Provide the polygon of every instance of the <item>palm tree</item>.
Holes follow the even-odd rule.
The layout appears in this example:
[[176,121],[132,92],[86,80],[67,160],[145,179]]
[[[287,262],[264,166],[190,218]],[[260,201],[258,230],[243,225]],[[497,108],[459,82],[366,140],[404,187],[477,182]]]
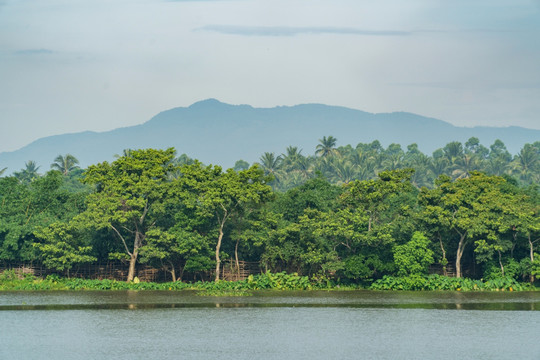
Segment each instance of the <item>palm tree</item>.
[[506,173],[508,172],[509,166],[509,162],[507,161],[502,157],[494,157],[496,158],[491,158],[485,161],[486,163],[486,172],[492,175],[501,176]]
[[289,146],[286,150],[286,154],[282,154],[281,156],[282,160],[282,165],[288,170],[296,169],[301,158],[303,158],[303,155],[301,155],[302,149],[298,150],[298,147]]
[[74,170],[79,168],[78,163],[79,165],[79,162],[77,158],[70,154],[66,154],[65,156],[59,155],[55,158],[54,163],[51,164],[51,169],[55,169],[60,171],[64,176],[68,175],[68,173]]
[[471,171],[475,171],[480,169],[480,162],[477,156],[472,154],[464,154],[461,158],[457,158],[454,166],[454,170],[452,172],[452,176],[456,179],[462,179],[471,177]]
[[526,182],[530,182],[534,176],[538,174],[540,165],[540,149],[538,149],[534,146],[530,144],[526,144],[520,151],[512,163],[513,172],[519,176],[521,180]]
[[333,178],[336,180],[337,184],[347,184],[357,178],[357,173],[354,166],[349,161],[343,160],[339,160],[333,164],[334,174]]
[[1,170],[0,171],[0,176],[4,173],[7,168],[8,167],[4,168]]
[[324,135],[323,139],[319,139],[320,143],[316,147],[316,154],[321,156],[322,157],[326,157],[330,155],[334,155],[338,154],[337,149],[335,148],[337,140],[337,139],[332,136],[328,136],[328,138]]
[[38,172],[39,166],[37,166],[36,162],[31,160],[25,163],[25,168],[18,172],[15,172],[14,175],[21,183],[27,184],[31,182],[40,176]]
[[397,152],[386,156],[386,158],[382,161],[382,165],[385,170],[396,170],[402,168],[404,163],[404,156],[403,152]]
[[445,157],[433,157],[430,162],[429,165],[428,169],[432,174],[433,178],[438,178],[441,174],[446,174],[450,164],[449,160]]
[[277,182],[278,180],[279,182],[278,176],[277,178],[276,174],[279,169],[281,165],[282,159],[280,155],[276,157],[274,153],[266,152],[260,157],[260,163],[267,176],[269,174],[273,175]]
[[455,164],[457,160],[463,156],[463,147],[461,143],[457,141],[455,141],[447,144],[443,149],[444,155],[448,160],[451,165]]

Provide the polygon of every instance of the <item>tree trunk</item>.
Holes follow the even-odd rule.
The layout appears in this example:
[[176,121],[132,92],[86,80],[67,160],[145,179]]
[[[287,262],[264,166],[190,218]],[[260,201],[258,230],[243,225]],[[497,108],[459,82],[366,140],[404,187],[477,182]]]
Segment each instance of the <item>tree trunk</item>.
[[171,275],[172,281],[172,282],[176,282],[177,280],[176,276],[175,267],[173,263],[169,261],[168,260],[169,266],[169,270],[168,270]]
[[465,237],[467,236],[461,234],[456,255],[456,277],[461,279],[462,275],[461,260],[466,244]]
[[241,279],[240,278],[240,269],[238,257],[238,251],[239,239],[237,239],[235,247],[235,260],[237,272],[237,280]]
[[136,263],[138,255],[138,249],[134,249],[130,257],[129,271],[128,272],[127,282],[133,281],[133,280],[135,276]]
[[501,269],[502,277],[504,277],[505,276],[504,267],[502,263],[501,254],[500,250],[499,252],[498,250],[499,264]]
[[[534,262],[534,245],[532,241],[531,242],[531,237],[529,233],[528,240],[530,248],[530,256],[531,264],[535,263]],[[531,274],[529,277],[530,282],[533,283],[535,280],[535,276]]]
[[447,276],[448,275],[447,268],[447,264],[448,262],[446,256],[446,252],[444,248],[441,236],[439,234],[439,239],[440,245],[442,252],[443,260],[442,258],[443,268],[443,276]]
[[223,221],[220,225],[218,240],[216,247],[215,258],[216,256],[216,269],[215,280],[217,283],[220,279],[220,258],[219,254],[223,236],[223,228],[224,224]]

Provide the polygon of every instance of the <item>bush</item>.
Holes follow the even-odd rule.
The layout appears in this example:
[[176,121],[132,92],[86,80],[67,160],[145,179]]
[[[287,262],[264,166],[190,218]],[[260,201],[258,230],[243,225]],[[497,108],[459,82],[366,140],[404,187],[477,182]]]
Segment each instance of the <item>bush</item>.
[[526,284],[521,284],[514,279],[509,277],[499,278],[483,282],[480,280],[474,280],[466,278],[454,278],[433,274],[426,277],[415,275],[404,277],[396,277],[386,276],[376,281],[371,285],[370,289],[375,290],[434,290],[457,291],[521,291],[531,289],[530,285]]

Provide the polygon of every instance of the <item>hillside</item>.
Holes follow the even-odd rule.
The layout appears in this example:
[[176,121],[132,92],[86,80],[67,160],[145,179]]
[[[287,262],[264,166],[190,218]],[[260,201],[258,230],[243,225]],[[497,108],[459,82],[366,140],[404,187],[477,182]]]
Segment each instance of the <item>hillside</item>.
[[111,160],[125,148],[159,148],[176,147],[178,154],[185,153],[206,163],[219,164],[225,167],[232,167],[236,160],[243,159],[249,162],[257,161],[263,152],[283,153],[288,145],[298,146],[307,154],[313,153],[320,137],[331,135],[338,139],[338,145],[342,145],[379,140],[383,146],[398,142],[404,147],[416,142],[422,152],[429,153],[451,141],[464,141],[473,136],[478,137],[486,147],[500,138],[514,155],[525,144],[540,140],[540,131],[516,127],[497,128],[493,127],[457,127],[443,121],[403,112],[374,114],[348,108],[315,104],[296,105],[291,107],[255,108],[248,105],[228,105],[213,99],[209,99],[184,107],[163,111],[142,125],[121,128],[106,132],[85,132],[52,136],[39,139],[16,151],[0,153],[0,168],[8,167],[7,173],[19,170],[27,160],[35,160],[43,171],[48,170],[50,164],[57,155],[71,153],[79,159],[83,167],[106,160]]

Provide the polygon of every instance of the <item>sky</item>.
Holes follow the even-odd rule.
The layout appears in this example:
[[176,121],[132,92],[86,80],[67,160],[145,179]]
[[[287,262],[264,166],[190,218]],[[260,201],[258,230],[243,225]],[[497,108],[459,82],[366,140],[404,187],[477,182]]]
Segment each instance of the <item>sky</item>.
[[440,119],[458,126],[517,126],[540,129],[540,0],[218,0],[0,0],[0,152],[16,150],[41,137],[89,130],[104,131],[143,123],[161,111],[211,98],[227,103],[267,107],[313,103],[343,106],[375,113],[405,111]]

